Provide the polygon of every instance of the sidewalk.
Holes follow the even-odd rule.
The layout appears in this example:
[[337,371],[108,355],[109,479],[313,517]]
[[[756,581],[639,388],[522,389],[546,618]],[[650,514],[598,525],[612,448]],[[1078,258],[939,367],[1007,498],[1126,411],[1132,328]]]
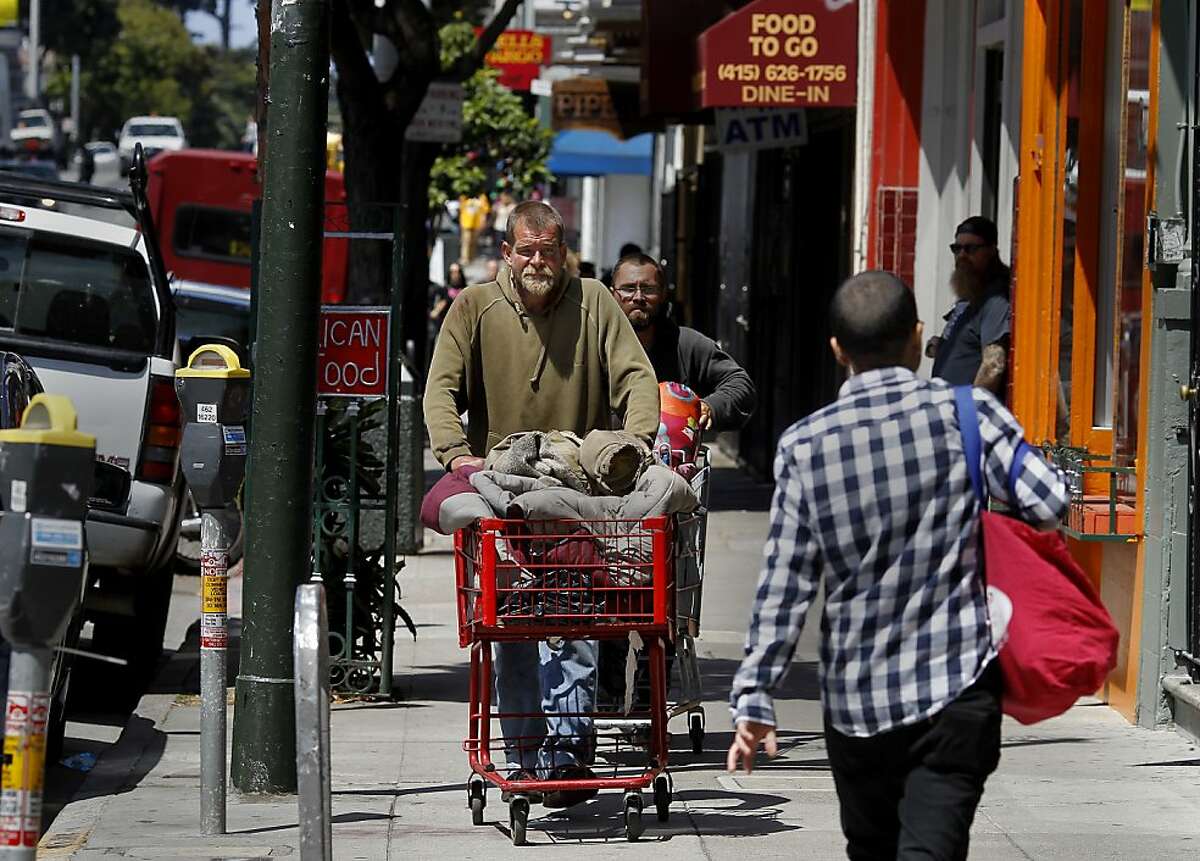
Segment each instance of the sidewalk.
[[[457,646],[451,557],[444,548],[411,558],[403,576],[404,603],[421,627],[417,642],[398,632],[396,666],[401,698],[395,703],[333,706],[334,856],[339,859],[514,857],[553,843],[570,845],[570,857],[741,858],[844,858],[835,797],[821,738],[816,679],[818,623],[812,615],[780,702],[783,742],[781,757],[746,777],[722,772],[729,736],[724,697],[738,660],[767,523],[765,511],[716,511],[710,520],[704,632],[700,642],[710,731],[704,756],[691,755],[684,724],[677,723],[672,759],[677,794],[670,823],[659,824],[650,813],[642,842],[627,844],[619,823],[620,795],[611,793],[571,811],[548,813],[535,805],[529,825],[530,846],[518,851],[507,840],[507,808],[489,791],[485,827],[472,827],[465,800],[466,656]],[[988,786],[975,826],[972,859],[1190,859],[1200,856],[1200,753],[1179,735],[1134,728],[1102,704],[1084,701],[1063,717],[1032,728],[1006,724],[1002,765]],[[299,855],[296,799],[230,797],[228,836],[199,838],[198,744],[199,707],[195,697],[160,692],[146,696],[115,747],[107,753],[43,840],[41,858],[89,857],[253,859]],[[738,497],[762,509],[764,489],[742,481]],[[240,609],[240,592],[231,588],[231,615]]]

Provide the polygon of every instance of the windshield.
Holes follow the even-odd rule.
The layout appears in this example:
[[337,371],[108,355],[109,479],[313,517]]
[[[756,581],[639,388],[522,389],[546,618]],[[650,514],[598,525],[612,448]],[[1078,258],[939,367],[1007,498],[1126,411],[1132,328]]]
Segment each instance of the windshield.
[[25,116],[19,117],[18,125],[21,127],[32,128],[45,128],[48,124],[46,119],[43,115],[37,114]]
[[151,353],[154,347],[157,324],[156,304],[145,260],[132,249],[62,235],[6,229],[0,232],[0,327],[19,334],[96,347]]
[[128,135],[133,136],[142,136],[175,137],[179,136],[179,131],[175,125],[170,123],[140,123],[130,125],[128,129]]

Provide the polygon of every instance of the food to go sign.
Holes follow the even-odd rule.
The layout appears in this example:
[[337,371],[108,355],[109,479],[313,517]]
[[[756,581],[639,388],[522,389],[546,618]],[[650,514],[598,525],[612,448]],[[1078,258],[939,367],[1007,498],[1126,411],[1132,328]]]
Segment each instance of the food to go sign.
[[705,30],[699,38],[700,73],[697,78],[701,107],[852,107],[857,101],[857,4],[852,0],[757,0]]
[[318,396],[336,396],[366,398],[382,398],[387,396],[387,376],[389,348],[389,309],[385,307],[335,306],[322,306],[318,344]]

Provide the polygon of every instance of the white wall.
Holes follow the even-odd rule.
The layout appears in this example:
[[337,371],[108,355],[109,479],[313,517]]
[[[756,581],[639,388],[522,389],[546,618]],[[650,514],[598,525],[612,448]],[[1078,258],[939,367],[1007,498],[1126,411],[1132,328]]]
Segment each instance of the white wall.
[[601,180],[598,198],[603,228],[591,252],[596,257],[580,256],[585,260],[592,260],[600,273],[616,262],[620,247],[627,242],[634,242],[644,249],[650,249],[652,241],[651,223],[654,210],[652,198],[653,180],[648,176],[620,175],[608,175]]

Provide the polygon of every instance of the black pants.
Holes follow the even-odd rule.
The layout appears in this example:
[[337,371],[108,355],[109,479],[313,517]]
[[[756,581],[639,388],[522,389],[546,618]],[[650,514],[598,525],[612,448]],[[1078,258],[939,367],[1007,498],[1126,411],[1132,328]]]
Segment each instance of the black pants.
[[978,681],[937,714],[919,723],[865,738],[842,735],[825,720],[827,751],[840,802],[841,821],[850,861],[881,861],[891,859],[966,859],[970,829],[986,780],[999,763],[1001,712],[1001,682],[998,664],[993,662]]

